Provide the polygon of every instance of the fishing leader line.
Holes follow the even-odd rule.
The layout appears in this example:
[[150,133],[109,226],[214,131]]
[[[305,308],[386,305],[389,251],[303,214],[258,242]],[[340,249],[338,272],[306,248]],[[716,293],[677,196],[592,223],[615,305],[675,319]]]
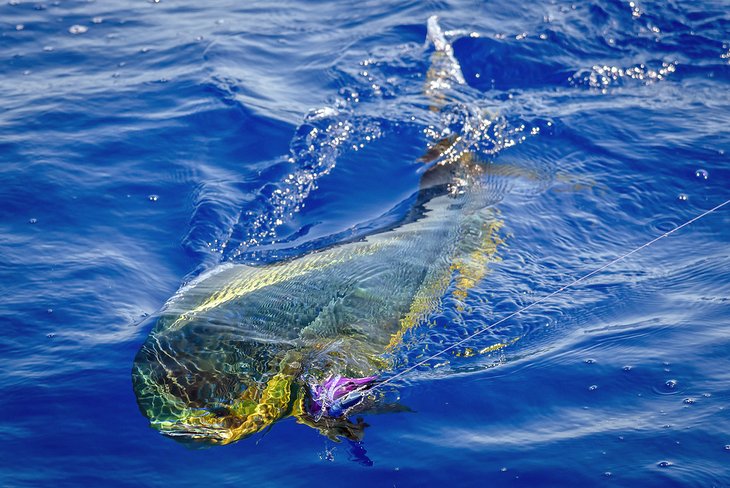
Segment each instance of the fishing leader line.
[[730,204],[730,198],[724,202],[700,214],[670,230],[622,255],[565,285],[499,320],[477,331],[463,339],[428,357],[412,365],[400,372],[377,383],[367,390],[368,393],[381,387],[410,372],[432,360],[464,344],[483,333],[510,319],[551,298],[601,272],[613,265],[650,246],[658,241],[667,237],[685,227],[713,213],[726,205]]

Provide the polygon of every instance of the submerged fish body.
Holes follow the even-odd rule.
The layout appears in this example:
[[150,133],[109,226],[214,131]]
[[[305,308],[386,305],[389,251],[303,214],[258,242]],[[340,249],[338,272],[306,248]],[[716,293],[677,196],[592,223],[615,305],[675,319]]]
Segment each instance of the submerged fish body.
[[488,210],[477,211],[469,194],[454,196],[447,192],[422,204],[421,217],[398,228],[287,261],[258,267],[236,264],[223,265],[180,290],[154,319],[156,325],[136,357],[133,376],[139,404],[154,426],[168,435],[226,443],[257,431],[286,414],[294,414],[307,424],[307,396],[312,378],[319,384],[336,375],[348,378],[375,377],[389,367],[386,354],[400,344],[404,333],[431,313],[449,286],[454,284],[454,295],[466,291],[458,284],[481,278],[484,264],[478,256],[493,256],[499,241],[499,223]]
[[[389,368],[388,354],[400,345],[406,332],[423,321],[450,289],[456,298],[464,298],[467,289],[484,275],[487,261],[493,258],[499,243],[499,224],[480,183],[485,167],[468,153],[451,151],[458,138],[435,142],[423,162],[431,166],[424,174],[412,210],[400,226],[290,260],[261,266],[226,263],[179,290],[155,317],[151,333],[136,356],[132,380],[141,410],[161,433],[182,439],[225,445],[259,431],[289,415],[332,436],[360,437],[363,426],[345,420],[350,404],[344,401],[323,417],[325,393],[331,391],[330,401],[367,387],[371,380]],[[444,64],[455,60],[434,19],[429,21],[429,34],[437,50],[432,58],[442,66],[433,72],[442,77],[451,72]]]

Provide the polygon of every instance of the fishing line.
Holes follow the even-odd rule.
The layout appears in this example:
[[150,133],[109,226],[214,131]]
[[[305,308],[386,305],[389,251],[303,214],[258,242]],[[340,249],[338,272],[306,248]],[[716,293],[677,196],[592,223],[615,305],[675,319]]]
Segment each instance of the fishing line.
[[572,287],[603,271],[609,267],[652,245],[658,241],[667,237],[685,227],[709,215],[730,203],[730,198],[724,202],[698,215],[678,226],[620,256],[592,271],[578,278],[522,308],[491,324],[477,331],[463,339],[428,357],[410,366],[402,371],[379,382],[372,386],[368,391],[369,392],[388,384],[432,360],[466,343],[474,338],[491,329],[538,305]]

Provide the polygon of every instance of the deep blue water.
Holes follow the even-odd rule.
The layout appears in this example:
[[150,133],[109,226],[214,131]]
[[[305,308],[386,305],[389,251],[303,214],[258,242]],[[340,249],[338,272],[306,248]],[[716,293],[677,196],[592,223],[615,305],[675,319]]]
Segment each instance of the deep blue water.
[[[494,208],[504,224],[499,259],[461,305],[446,300],[427,325],[410,332],[400,358],[403,366],[453,343],[730,197],[730,13],[726,1],[496,1],[314,2],[60,1],[11,0],[0,5],[0,374],[0,483],[4,486],[441,486],[730,486],[730,208],[723,209],[473,340],[474,351],[499,341],[519,340],[500,352],[472,355],[463,347],[403,377],[394,390],[411,413],[370,415],[363,445],[337,444],[288,418],[267,432],[226,447],[192,450],[153,431],[137,407],[130,374],[133,357],[149,332],[142,318],[155,312],[184,282],[222,262],[267,262],[331,245],[397,219],[404,203],[418,186],[420,162],[432,128],[445,124],[460,132],[475,112],[494,123],[471,147],[484,161],[514,168],[514,176],[499,179]],[[427,18],[437,13],[466,80],[440,114],[429,110],[423,89],[432,48],[425,44]]]

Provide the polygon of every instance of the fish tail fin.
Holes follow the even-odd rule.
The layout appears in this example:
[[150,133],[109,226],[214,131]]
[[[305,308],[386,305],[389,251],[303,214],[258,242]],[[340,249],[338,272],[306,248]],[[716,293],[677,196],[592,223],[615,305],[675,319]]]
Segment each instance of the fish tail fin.
[[431,80],[430,83],[437,82],[443,82],[449,79],[459,84],[464,84],[465,80],[460,65],[454,56],[453,47],[446,37],[440,26],[438,16],[434,15],[427,20],[427,37],[426,41],[427,45],[433,45],[435,51],[431,61],[432,65],[428,72],[437,75],[435,80]]

